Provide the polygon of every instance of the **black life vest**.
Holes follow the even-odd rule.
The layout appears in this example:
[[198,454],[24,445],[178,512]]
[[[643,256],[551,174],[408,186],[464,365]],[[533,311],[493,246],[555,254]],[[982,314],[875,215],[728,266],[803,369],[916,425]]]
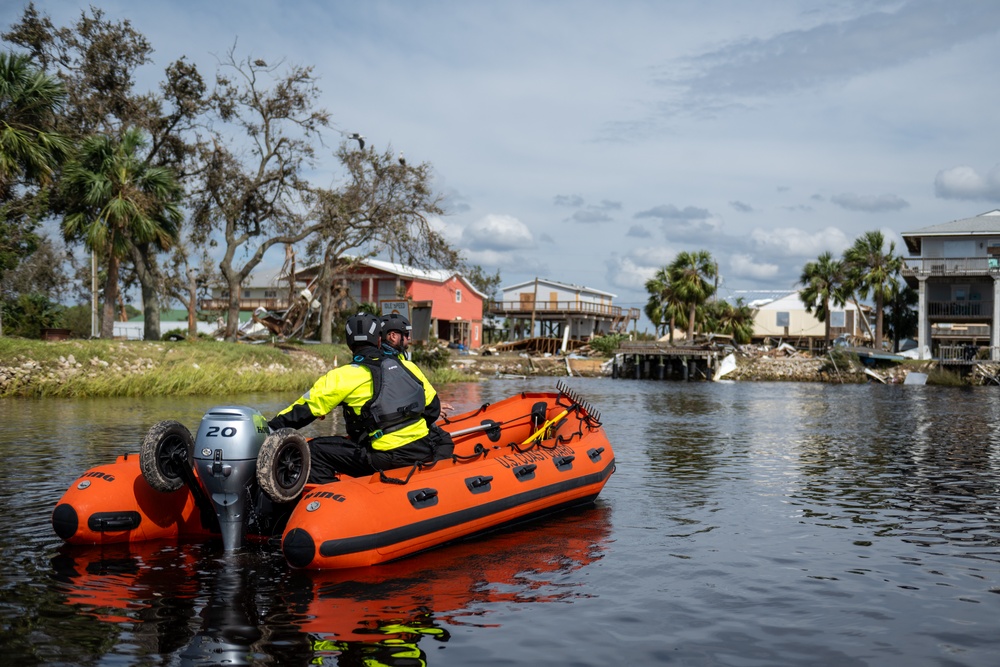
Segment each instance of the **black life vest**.
[[367,443],[374,433],[376,437],[401,429],[422,419],[426,401],[423,383],[396,357],[391,355],[379,356],[358,355],[354,359],[354,363],[368,368],[372,375],[373,389],[371,398],[361,407],[360,414],[345,403],[343,409],[348,436],[353,441],[360,444]]

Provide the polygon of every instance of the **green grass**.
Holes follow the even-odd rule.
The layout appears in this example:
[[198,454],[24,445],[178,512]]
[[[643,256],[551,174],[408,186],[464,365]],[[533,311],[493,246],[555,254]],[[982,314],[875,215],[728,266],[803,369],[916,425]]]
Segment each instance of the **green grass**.
[[[52,342],[14,338],[0,338],[0,397],[121,397],[211,395],[220,396],[262,392],[303,392],[335,365],[349,363],[352,355],[345,345],[237,344],[214,341],[187,342],[78,340]],[[425,373],[433,385],[473,381],[477,378],[448,367]]]
[[0,396],[47,397],[193,395],[220,395],[273,391],[302,391],[333,366],[335,359],[344,364],[351,356],[344,345],[279,346],[235,344],[215,341],[173,342],[82,340],[51,342],[2,337],[0,341]]
[[430,383],[436,387],[439,385],[462,382],[476,382],[480,380],[480,376],[475,375],[451,368],[440,368],[427,372],[425,370],[425,375]]
[[926,382],[927,385],[943,386],[962,386],[968,384],[959,373],[943,368],[938,367],[930,370]]

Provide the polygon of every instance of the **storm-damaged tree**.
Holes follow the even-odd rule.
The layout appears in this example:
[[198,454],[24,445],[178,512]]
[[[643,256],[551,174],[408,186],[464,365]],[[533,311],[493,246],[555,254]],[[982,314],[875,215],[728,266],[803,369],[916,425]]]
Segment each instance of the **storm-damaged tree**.
[[202,152],[201,182],[192,199],[195,238],[202,244],[215,244],[219,235],[224,245],[219,267],[229,295],[225,339],[235,341],[238,332],[241,285],[271,247],[280,244],[296,244],[322,228],[324,222],[309,218],[317,196],[302,174],[315,163],[315,146],[321,143],[321,130],[329,125],[327,112],[315,106],[319,91],[312,76],[312,68],[294,66],[279,74],[278,65],[270,66],[263,60],[251,57],[237,61],[232,48],[221,66],[210,101],[215,118],[210,142]]
[[[148,128],[153,142],[146,158],[150,163],[172,169],[181,184],[195,182],[199,166],[197,159],[199,142],[197,134],[202,112],[207,108],[206,86],[200,74],[194,66],[182,58],[167,67],[165,80],[161,84],[161,96],[152,99],[152,112],[148,118]],[[176,277],[169,271],[187,262],[188,250],[176,244],[167,247],[133,238],[130,253],[134,270],[141,289],[144,321],[144,340],[154,340],[160,337],[161,296],[176,296],[168,292],[168,287]],[[187,299],[180,299],[188,311],[189,328],[194,318],[197,303]],[[160,255],[167,250],[173,251],[165,260],[166,267],[161,266]]]
[[716,265],[707,249],[693,252],[681,251],[667,268],[670,282],[677,299],[686,306],[688,313],[688,340],[693,341],[696,321],[698,320],[698,310],[716,291],[712,281],[717,275]]
[[109,339],[113,337],[114,308],[119,289],[119,267],[133,243],[146,243],[161,248],[169,247],[175,240],[183,217],[179,207],[182,191],[169,168],[152,166],[141,158],[146,140],[140,130],[133,128],[124,131],[120,139],[99,135],[85,139],[75,155],[65,166],[60,189],[64,207],[63,232],[67,240],[82,240],[86,247],[104,261],[107,268],[100,336]]
[[815,313],[817,319],[825,324],[824,342],[829,346],[831,339],[831,306],[843,307],[848,301],[846,268],[843,261],[837,259],[829,252],[824,252],[813,262],[807,262],[802,270],[798,283],[804,286],[798,293],[807,313]]
[[[56,28],[47,16],[40,14],[32,3],[27,6],[21,18],[4,36],[5,40],[26,50],[31,59],[59,79],[67,90],[67,102],[59,120],[59,129],[78,142],[91,135],[119,138],[127,128],[141,129],[148,138],[138,159],[153,167],[169,167],[183,184],[197,140],[195,129],[199,115],[205,106],[205,87],[196,69],[182,58],[167,68],[165,81],[161,84],[162,94],[136,92],[136,73],[142,67],[151,63],[152,45],[126,20],[115,22],[107,19],[101,10],[92,7],[69,26]],[[156,258],[166,247],[148,242],[130,243],[123,270],[133,272],[141,287],[146,339],[159,338],[161,276]],[[53,200],[54,212],[61,212],[62,201]]]
[[175,247],[163,272],[163,293],[171,297],[180,303],[187,313],[188,335],[187,339],[195,342],[198,338],[197,324],[198,318],[198,306],[201,300],[209,296],[211,288],[219,283],[217,267],[203,246],[198,252],[191,239],[182,239]]
[[0,286],[6,273],[32,255],[39,246],[39,238],[35,232],[39,219],[47,210],[43,189],[53,184],[58,167],[70,149],[70,141],[56,129],[57,114],[65,101],[65,91],[60,82],[31,64],[28,56],[0,52]]
[[887,241],[882,231],[874,230],[862,234],[844,253],[844,261],[847,271],[849,292],[864,298],[873,297],[875,302],[876,327],[874,337],[875,348],[881,351],[883,338],[883,323],[885,304],[892,298],[894,291],[898,290],[899,278],[902,268],[902,257],[896,254],[894,241]]
[[381,152],[369,147],[360,151],[342,144],[336,154],[347,174],[344,186],[338,190],[318,191],[316,214],[322,228],[308,246],[309,256],[322,260],[314,287],[321,304],[320,337],[325,344],[333,341],[333,325],[346,292],[340,284],[349,270],[360,260],[378,255],[411,267],[456,269],[460,265],[461,257],[431,225],[431,216],[442,214],[441,197],[430,188],[431,168],[429,164],[404,164],[393,157],[391,145]]

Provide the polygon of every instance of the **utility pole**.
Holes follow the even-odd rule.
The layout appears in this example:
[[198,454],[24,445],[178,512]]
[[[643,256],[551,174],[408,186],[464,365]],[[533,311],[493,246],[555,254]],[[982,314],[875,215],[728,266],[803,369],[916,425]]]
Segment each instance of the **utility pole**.
[[536,311],[538,280],[536,275],[534,282],[534,293],[532,301],[531,324],[529,332],[529,338],[534,338],[534,331]]
[[99,338],[98,310],[97,281],[97,269],[96,252],[92,250],[92,317],[91,315],[92,325],[91,338]]
[[716,260],[715,264],[714,287],[713,297],[713,301],[718,301],[718,294],[719,276],[718,263]]

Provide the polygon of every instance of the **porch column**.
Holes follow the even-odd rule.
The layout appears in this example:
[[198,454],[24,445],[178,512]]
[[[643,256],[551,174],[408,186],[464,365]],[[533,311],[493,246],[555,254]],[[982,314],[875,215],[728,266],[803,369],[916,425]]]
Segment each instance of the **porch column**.
[[[932,358],[931,341],[931,328],[928,319],[928,308],[926,290],[926,285],[927,275],[917,276],[918,282],[918,334],[919,358],[922,360],[929,358],[924,356],[924,350],[927,349],[928,353]],[[995,283],[994,290],[996,293],[997,288]]]
[[997,349],[1000,347],[1000,275],[993,275],[993,305],[992,322],[990,340],[991,349],[990,353],[992,362],[1000,360],[1000,350]]

